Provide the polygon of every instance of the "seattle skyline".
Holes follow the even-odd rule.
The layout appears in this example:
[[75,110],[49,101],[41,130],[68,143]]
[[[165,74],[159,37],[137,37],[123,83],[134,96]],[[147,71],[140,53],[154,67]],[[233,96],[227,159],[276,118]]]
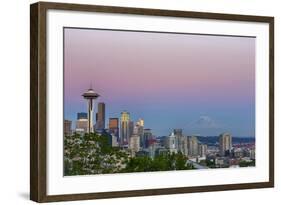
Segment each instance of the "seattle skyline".
[[83,112],[87,111],[87,106],[81,95],[91,84],[94,90],[101,95],[99,101],[106,103],[106,123],[110,117],[119,117],[122,111],[127,110],[134,121],[140,118],[145,119],[145,127],[151,128],[156,136],[166,136],[175,128],[182,128],[187,134],[216,135],[227,130],[235,136],[255,136],[255,38],[245,37],[214,36],[200,35],[156,33],[123,31],[112,31],[88,29],[75,29],[65,28],[65,39],[64,95],[64,117],[74,121],[78,112]]

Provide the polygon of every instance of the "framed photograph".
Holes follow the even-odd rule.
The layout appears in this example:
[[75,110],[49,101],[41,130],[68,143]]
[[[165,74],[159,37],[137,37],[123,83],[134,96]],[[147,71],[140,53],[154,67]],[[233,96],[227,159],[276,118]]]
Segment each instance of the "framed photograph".
[[40,2],[31,5],[30,43],[31,81],[30,117],[31,121],[30,156],[30,199],[39,202],[44,202],[138,196],[274,187],[274,17],[167,10]]

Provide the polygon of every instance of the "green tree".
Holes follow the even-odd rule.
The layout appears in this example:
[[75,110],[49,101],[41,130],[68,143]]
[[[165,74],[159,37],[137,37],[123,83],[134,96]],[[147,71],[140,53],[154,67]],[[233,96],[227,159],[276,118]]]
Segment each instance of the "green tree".
[[97,174],[116,173],[137,172],[158,171],[181,170],[195,169],[192,165],[187,163],[187,157],[180,153],[164,153],[153,158],[146,156],[129,157],[128,150],[122,149],[118,147],[111,147],[107,135],[100,135],[93,133],[82,135],[74,134],[71,136],[64,137],[64,174],[68,176],[73,175],[84,175]]
[[64,175],[82,175],[95,174],[114,173],[121,172],[124,168],[128,160],[128,153],[120,148],[115,147],[111,147],[109,143],[108,136],[104,135],[100,135],[93,133],[82,135],[77,134],[73,134],[75,135],[65,137],[64,142]]
[[152,159],[150,157],[146,156],[141,156],[137,157],[134,157],[129,159],[128,164],[127,162],[126,167],[121,171],[124,172],[143,172],[150,171],[152,164]]
[[243,160],[239,162],[239,166],[242,167],[256,166],[255,165],[255,160],[247,161]]
[[184,170],[192,168],[189,164],[186,163],[187,159],[188,158],[181,153],[180,153],[176,155],[175,156],[175,169],[178,170]]
[[142,156],[131,158],[129,160],[126,167],[123,171],[124,172],[138,172],[155,171],[159,171],[180,170],[186,170],[193,169],[195,168],[191,165],[187,163],[187,157],[185,156],[181,153],[166,153],[157,156],[153,159],[147,156]]

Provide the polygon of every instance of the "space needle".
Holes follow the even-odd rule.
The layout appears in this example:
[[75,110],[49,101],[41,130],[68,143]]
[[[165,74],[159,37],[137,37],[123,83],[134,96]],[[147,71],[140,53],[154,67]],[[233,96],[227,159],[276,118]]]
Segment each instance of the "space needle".
[[100,95],[97,93],[90,87],[90,89],[84,93],[83,94],[82,96],[88,101],[88,133],[92,132],[92,133],[94,132],[93,125],[93,115],[94,105],[95,101]]

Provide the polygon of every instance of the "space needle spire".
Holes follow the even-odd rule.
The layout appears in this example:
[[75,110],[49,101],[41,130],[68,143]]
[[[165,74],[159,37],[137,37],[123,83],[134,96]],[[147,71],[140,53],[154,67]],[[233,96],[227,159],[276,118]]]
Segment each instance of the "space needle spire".
[[92,88],[92,84],[91,84],[89,89],[84,93],[82,95],[88,102],[88,133],[94,132],[93,123],[93,117],[94,105],[95,101],[100,95],[93,90]]

